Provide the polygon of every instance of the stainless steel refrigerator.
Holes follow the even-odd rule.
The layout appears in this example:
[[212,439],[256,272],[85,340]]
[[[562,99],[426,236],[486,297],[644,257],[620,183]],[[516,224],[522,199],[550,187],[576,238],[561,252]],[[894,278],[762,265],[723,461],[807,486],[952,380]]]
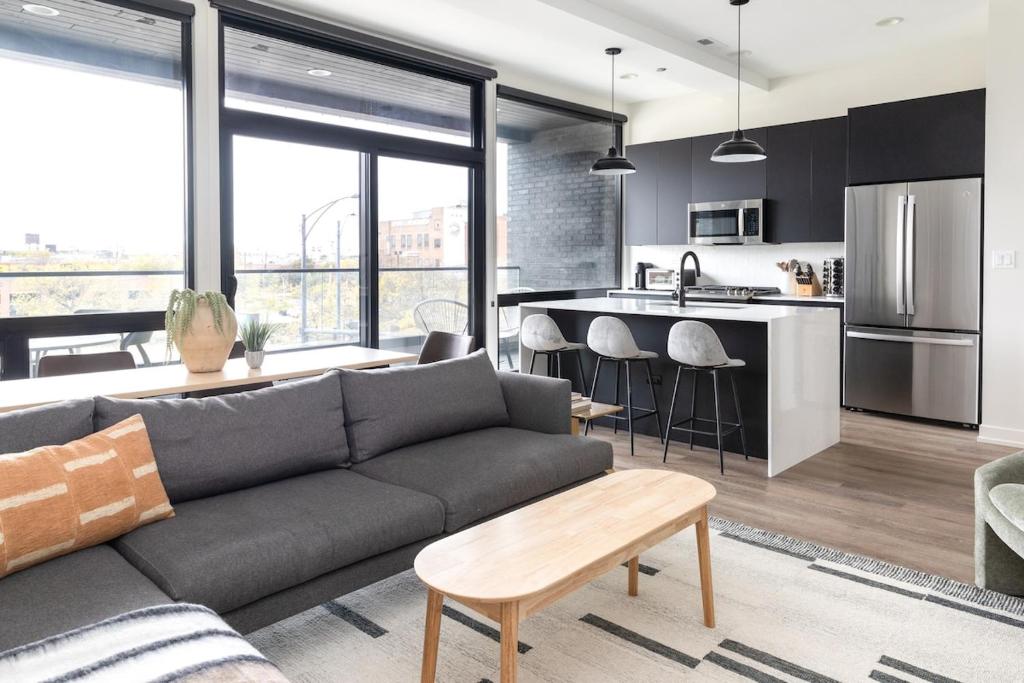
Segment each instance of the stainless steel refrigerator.
[[975,425],[979,422],[979,363],[980,359],[982,179],[980,178],[849,187],[846,192],[846,255],[844,401],[845,406]]

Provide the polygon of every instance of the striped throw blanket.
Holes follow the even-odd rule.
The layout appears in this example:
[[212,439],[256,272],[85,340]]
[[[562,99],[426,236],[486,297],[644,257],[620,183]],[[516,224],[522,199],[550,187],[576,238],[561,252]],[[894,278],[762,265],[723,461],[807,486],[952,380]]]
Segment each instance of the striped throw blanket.
[[204,606],[188,604],[170,604],[132,611],[85,627],[0,653],[0,680],[6,683],[65,682],[137,682],[238,683],[245,681],[258,681],[268,683],[287,683],[281,672],[215,613]]

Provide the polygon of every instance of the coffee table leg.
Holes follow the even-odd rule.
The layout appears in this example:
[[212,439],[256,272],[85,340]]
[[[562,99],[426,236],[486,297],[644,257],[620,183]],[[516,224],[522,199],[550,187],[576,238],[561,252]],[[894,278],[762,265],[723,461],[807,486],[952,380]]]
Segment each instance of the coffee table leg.
[[710,628],[714,628],[715,622],[711,567],[707,510],[705,506],[699,519],[696,524],[696,531],[704,620],[705,625]]
[[628,596],[638,596],[639,569],[639,557],[634,557],[628,561]]
[[519,614],[519,603],[515,602],[501,603],[501,660],[500,683],[515,683],[517,679],[517,657]]
[[421,674],[421,683],[435,683],[437,661],[443,598],[442,594],[428,587],[428,593],[423,656]]

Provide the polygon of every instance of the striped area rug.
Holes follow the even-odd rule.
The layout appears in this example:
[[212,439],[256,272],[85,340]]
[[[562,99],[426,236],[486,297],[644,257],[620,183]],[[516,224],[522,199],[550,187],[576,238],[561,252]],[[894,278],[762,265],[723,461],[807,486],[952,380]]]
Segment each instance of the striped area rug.
[[[687,530],[641,556],[640,596],[626,596],[627,571],[623,566],[527,620],[520,626],[520,681],[780,681],[987,682],[1024,680],[1024,602],[949,580],[723,520],[712,519],[712,553],[717,629],[702,626],[694,532]],[[411,570],[249,635],[249,640],[293,681],[418,681],[426,594]],[[474,683],[498,680],[497,625],[454,602],[445,601],[437,680]]]

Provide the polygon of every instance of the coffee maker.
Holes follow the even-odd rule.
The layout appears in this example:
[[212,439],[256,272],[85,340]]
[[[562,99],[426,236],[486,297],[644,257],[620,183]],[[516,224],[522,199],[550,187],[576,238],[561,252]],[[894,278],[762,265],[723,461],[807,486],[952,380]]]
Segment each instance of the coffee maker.
[[635,269],[635,280],[633,289],[644,290],[646,289],[646,273],[647,269],[655,267],[653,263],[645,262],[637,262]]

